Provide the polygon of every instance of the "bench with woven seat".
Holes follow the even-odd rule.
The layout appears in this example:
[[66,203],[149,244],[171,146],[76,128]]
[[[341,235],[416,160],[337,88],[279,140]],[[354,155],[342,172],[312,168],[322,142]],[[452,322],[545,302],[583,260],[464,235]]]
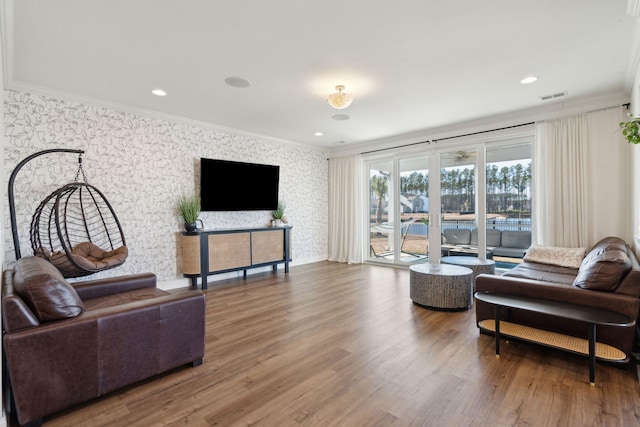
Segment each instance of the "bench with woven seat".
[[[592,385],[595,381],[595,364],[596,358],[612,362],[626,362],[626,356],[624,352],[610,345],[596,342],[596,326],[623,327],[632,327],[636,321],[623,314],[601,308],[534,298],[485,292],[476,292],[475,299],[494,306],[495,318],[480,321],[478,326],[482,329],[495,333],[496,356],[500,354],[500,336],[509,336],[559,349],[589,356],[589,378]],[[588,331],[588,340],[509,322],[501,322],[500,317],[501,308],[521,310],[553,316],[559,318],[584,322]]]

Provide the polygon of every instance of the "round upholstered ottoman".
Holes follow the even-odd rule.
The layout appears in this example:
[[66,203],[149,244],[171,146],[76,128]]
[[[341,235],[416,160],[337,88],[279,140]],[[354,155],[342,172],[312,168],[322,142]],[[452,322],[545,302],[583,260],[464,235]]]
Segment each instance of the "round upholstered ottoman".
[[410,297],[415,304],[431,309],[451,311],[467,310],[471,305],[472,281],[473,271],[466,267],[444,264],[438,264],[425,263],[410,266]]

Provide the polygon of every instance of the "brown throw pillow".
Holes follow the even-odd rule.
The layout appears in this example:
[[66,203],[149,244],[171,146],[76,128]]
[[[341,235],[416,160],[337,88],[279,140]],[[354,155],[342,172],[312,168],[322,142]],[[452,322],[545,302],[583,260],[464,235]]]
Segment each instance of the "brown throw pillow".
[[16,292],[25,302],[41,322],[50,321],[74,317],[85,311],[84,304],[73,287],[67,282],[59,271],[50,263],[44,259],[33,256],[18,259],[14,268],[14,288]]
[[597,243],[591,251],[587,254],[582,262],[577,276],[573,284],[578,287],[585,289],[607,291],[614,292],[622,277],[628,272],[631,267],[631,261],[628,256],[624,242],[619,239],[607,238]]

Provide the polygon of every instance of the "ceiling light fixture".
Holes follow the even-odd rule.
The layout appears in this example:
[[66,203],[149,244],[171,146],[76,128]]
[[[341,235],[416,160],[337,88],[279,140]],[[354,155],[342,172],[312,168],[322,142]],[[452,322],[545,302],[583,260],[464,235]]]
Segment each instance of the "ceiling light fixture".
[[334,88],[339,92],[333,93],[328,96],[327,101],[332,108],[339,109],[344,109],[348,107],[353,101],[354,97],[350,94],[342,92],[345,88],[343,85],[338,85]]
[[538,80],[538,77],[536,76],[527,76],[520,81],[521,84],[529,84],[534,82]]
[[159,89],[156,89],[152,90],[152,94],[153,94],[157,96],[165,96],[167,95],[166,91],[163,90],[158,88]]
[[321,132],[315,132],[314,135],[317,136],[323,136],[323,133]]

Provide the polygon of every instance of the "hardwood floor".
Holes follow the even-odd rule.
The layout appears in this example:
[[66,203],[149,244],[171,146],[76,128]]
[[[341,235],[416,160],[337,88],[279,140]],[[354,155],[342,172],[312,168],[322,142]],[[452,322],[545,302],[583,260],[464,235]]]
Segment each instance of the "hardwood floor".
[[640,426],[640,388],[634,366],[625,369],[598,362],[595,387],[588,384],[588,364],[586,358],[516,342],[502,346],[500,359],[495,357],[493,338],[478,333],[473,310],[456,313],[433,311],[415,306],[409,298],[409,270],[375,266],[324,262],[294,267],[287,276],[283,271],[255,275],[248,278],[211,284],[207,292],[206,356],[201,367],[185,367],[44,420],[46,426],[369,426],[544,426]]

